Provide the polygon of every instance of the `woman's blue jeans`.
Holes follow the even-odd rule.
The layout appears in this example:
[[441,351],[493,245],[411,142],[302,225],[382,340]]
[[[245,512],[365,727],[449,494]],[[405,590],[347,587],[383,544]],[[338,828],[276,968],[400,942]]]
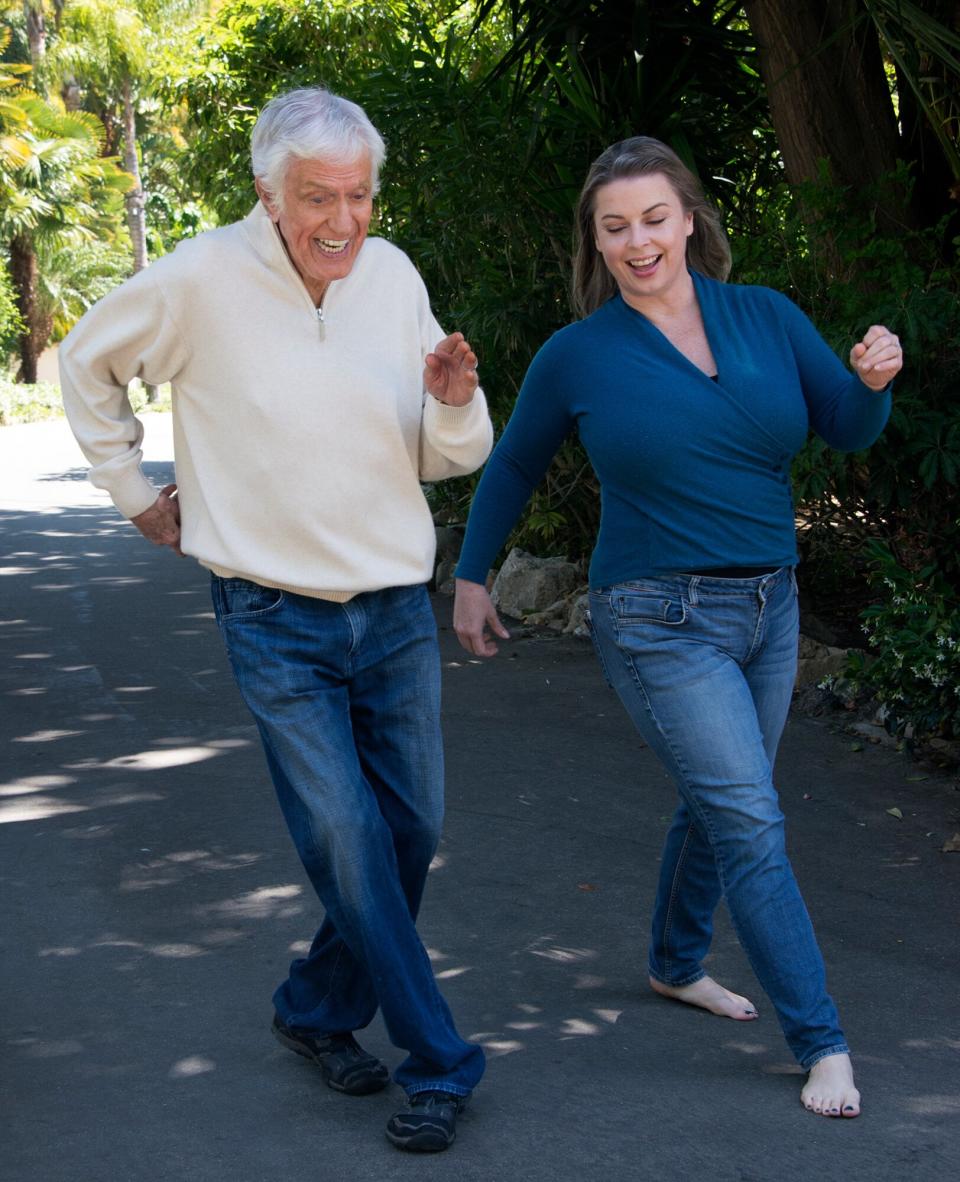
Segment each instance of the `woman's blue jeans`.
[[735,930],[761,984],[773,1004],[788,1044],[805,1069],[827,1055],[848,1052],[834,1003],[827,993],[823,960],[785,850],[784,823],[772,777],[774,759],[790,703],[796,670],[798,619],[796,584],[792,567],[768,575],[742,579],[681,575],[644,579],[590,592],[592,635],[608,681],[617,692],[639,732],[674,777],[682,799],[666,839],[654,915],[648,970],[654,978],[670,986],[687,986],[704,976],[703,961],[710,948],[715,907],[724,895]]
[[216,616],[242,696],[256,720],[279,801],[302,863],[327,914],[306,957],[295,960],[273,999],[279,1018],[292,1028],[318,1035],[359,1030],[371,1021],[379,1004],[391,1041],[409,1052],[394,1078],[408,1093],[436,1089],[467,1096],[484,1073],[483,1048],[462,1040],[439,990],[415,923],[429,866],[439,841],[443,809],[443,756],[440,729],[440,678],[435,621],[423,586],[393,588],[362,594],[343,604],[283,592],[241,579],[212,577],[212,593]]

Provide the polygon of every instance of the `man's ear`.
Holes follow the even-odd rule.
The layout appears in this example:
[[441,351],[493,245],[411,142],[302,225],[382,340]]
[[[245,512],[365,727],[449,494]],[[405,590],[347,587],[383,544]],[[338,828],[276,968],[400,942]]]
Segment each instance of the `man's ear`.
[[256,192],[272,221],[277,222],[279,219],[279,213],[276,209],[270,194],[263,184],[260,178],[255,178],[254,182]]

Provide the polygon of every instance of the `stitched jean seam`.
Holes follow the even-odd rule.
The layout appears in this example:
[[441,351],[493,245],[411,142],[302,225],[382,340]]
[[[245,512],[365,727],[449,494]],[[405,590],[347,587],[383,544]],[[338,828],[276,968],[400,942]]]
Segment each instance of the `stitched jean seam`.
[[[672,959],[670,955],[670,940],[675,912],[675,905],[680,892],[680,881],[687,861],[690,837],[690,829],[688,829],[677,863],[671,885],[669,901],[663,934],[664,960],[664,975],[666,984],[673,984],[671,970]],[[683,982],[688,984],[693,982]]]

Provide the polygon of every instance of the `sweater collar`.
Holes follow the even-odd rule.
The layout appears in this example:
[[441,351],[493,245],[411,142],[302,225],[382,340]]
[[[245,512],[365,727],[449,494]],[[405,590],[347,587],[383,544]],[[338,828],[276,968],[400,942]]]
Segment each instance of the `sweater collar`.
[[278,231],[259,199],[241,223],[246,236],[256,252],[263,260],[272,266],[276,266],[283,260],[289,261]]
[[[247,239],[258,256],[272,269],[289,275],[292,281],[298,285],[309,299],[307,289],[289,257],[278,229],[261,202],[257,202],[240,224]],[[331,280],[324,298],[324,304],[332,291],[348,282],[361,265],[367,244],[364,242],[348,275],[341,279]]]

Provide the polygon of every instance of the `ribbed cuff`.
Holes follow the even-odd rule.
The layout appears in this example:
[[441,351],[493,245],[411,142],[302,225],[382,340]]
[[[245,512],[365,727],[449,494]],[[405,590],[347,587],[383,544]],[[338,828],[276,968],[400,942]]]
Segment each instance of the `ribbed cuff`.
[[107,491],[120,513],[130,520],[149,509],[156,501],[159,495],[159,489],[146,478],[138,466],[132,466],[125,469],[92,469],[89,474],[90,481],[97,487]]

